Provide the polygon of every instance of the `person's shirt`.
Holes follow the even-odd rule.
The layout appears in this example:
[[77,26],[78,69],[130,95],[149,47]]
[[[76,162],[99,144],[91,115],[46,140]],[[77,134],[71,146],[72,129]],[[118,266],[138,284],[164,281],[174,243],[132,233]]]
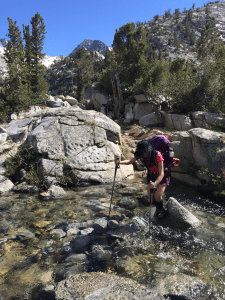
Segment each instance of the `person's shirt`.
[[158,166],[159,162],[164,161],[164,159],[162,155],[159,151],[155,151],[156,153],[156,158],[155,162],[151,162],[151,159],[148,157],[144,157],[144,155],[138,156],[136,156],[136,159],[142,159],[146,168],[148,169],[148,171],[154,172],[158,172]]

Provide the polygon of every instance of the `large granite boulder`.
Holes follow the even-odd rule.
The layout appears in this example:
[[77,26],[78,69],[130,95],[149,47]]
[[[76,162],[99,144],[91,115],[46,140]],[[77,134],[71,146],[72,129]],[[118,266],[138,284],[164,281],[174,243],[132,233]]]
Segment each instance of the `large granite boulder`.
[[93,103],[95,110],[100,111],[101,111],[101,107],[108,104],[109,99],[108,96],[103,93],[97,91],[97,92],[94,93],[92,97],[93,101]]
[[[37,161],[43,174],[46,178],[49,184],[56,184],[62,180],[66,181],[69,177],[73,184],[80,184],[85,182],[100,183],[112,182],[115,170],[114,155],[121,156],[120,144],[121,140],[120,126],[104,115],[95,111],[86,111],[76,107],[64,108],[43,110],[26,119],[11,122],[7,131],[7,139],[11,139],[20,142],[25,140],[24,145],[29,145],[32,151],[36,153]],[[120,180],[133,177],[133,167],[130,165],[119,169],[117,173],[117,180]]]
[[195,127],[199,127],[203,128],[207,126],[212,126],[219,127],[224,129],[225,127],[225,116],[215,113],[208,113],[201,111],[191,112],[191,116]]
[[193,126],[191,122],[191,119],[187,116],[186,115],[170,114],[167,113],[162,111],[161,113],[164,123],[165,126],[167,130],[178,130],[185,131],[190,129],[194,127]]
[[192,145],[192,152],[194,159],[195,165],[198,167],[208,169],[209,173],[221,175],[221,170],[225,170],[225,134],[223,133],[216,132],[201,128],[195,128],[188,131],[191,137]]
[[155,107],[154,103],[135,103],[133,110],[134,115],[134,119],[136,120],[140,120],[142,117],[147,115],[150,114],[155,111]]
[[158,112],[153,112],[153,113],[146,115],[140,118],[139,123],[142,126],[156,126],[162,123],[161,114]]

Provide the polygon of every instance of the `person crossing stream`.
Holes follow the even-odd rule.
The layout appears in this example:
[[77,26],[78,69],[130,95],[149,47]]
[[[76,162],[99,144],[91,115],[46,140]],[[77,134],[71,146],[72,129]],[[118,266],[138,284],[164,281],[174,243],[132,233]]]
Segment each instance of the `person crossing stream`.
[[166,136],[162,135],[155,135],[150,137],[150,139],[141,141],[137,144],[137,147],[133,158],[120,161],[119,159],[115,159],[115,164],[118,165],[118,164],[125,165],[132,164],[136,162],[136,160],[141,159],[147,170],[147,189],[148,199],[150,203],[150,209],[152,204],[156,207],[155,216],[161,219],[166,216],[166,211],[163,205],[162,197],[165,191],[170,182],[170,178],[171,168],[177,167],[181,161],[174,157],[173,149],[171,148],[171,144],[169,140]]

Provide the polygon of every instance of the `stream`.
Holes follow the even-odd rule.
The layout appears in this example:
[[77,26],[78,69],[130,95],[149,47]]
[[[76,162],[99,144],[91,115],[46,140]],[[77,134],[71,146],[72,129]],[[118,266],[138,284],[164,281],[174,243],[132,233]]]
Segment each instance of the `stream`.
[[[225,203],[217,204],[207,197],[200,194],[194,189],[181,184],[173,180],[170,186],[166,189],[164,204],[171,197],[175,198],[203,223],[200,227],[183,231],[178,228],[163,227],[163,223],[153,221],[150,227],[150,235],[148,226],[149,208],[146,199],[146,184],[140,180],[115,186],[111,215],[111,219],[129,225],[132,229],[134,217],[147,221],[146,225],[138,230],[121,230],[116,233],[127,243],[126,250],[126,255],[114,255],[109,257],[106,263],[102,264],[93,261],[86,270],[78,269],[82,271],[101,271],[131,278],[151,288],[170,275],[177,275],[184,274],[202,280],[213,293],[212,299],[225,299]],[[0,197],[0,300],[24,300],[45,299],[37,296],[42,289],[53,291],[55,284],[64,278],[65,266],[65,259],[71,251],[70,244],[77,232],[71,224],[79,222],[84,225],[80,226],[85,230],[95,221],[108,216],[112,185],[101,185],[97,186],[81,187],[74,190],[67,190],[67,197],[62,199],[40,200],[37,195],[20,194],[10,193],[9,195]],[[102,238],[101,243],[109,250],[111,245],[104,245],[108,242]],[[54,295],[46,299],[54,299]],[[129,249],[133,254],[129,256]]]

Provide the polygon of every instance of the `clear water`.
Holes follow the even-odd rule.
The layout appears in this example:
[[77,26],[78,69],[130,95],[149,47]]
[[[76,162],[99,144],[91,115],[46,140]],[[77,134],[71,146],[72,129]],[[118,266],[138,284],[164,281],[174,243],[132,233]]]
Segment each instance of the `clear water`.
[[[69,241],[68,237],[52,240],[50,232],[56,224],[58,228],[66,224],[93,219],[108,215],[107,209],[100,214],[84,205],[91,200],[98,200],[107,207],[110,201],[112,186],[93,186],[85,188],[81,188],[76,191],[68,191],[68,198],[51,201],[41,201],[35,196],[15,194],[0,198],[0,300],[32,299],[29,291],[37,285],[52,285],[54,269],[60,264],[62,257],[60,250],[63,244]],[[225,298],[225,210],[223,204],[216,204],[210,199],[201,196],[193,189],[187,188],[174,182],[168,189],[164,199],[172,196],[196,215],[203,223],[200,228],[183,231],[162,226],[153,222],[151,226],[150,235],[146,235],[148,228],[144,232],[136,234],[123,234],[135,250],[135,254],[131,257],[126,257],[125,266],[119,275],[130,277],[142,283],[154,286],[158,280],[162,279],[169,275],[186,274],[200,279],[212,289],[217,300]],[[130,217],[135,216],[144,217],[149,210],[147,206],[140,204],[140,206],[130,212]],[[135,182],[131,184],[139,190],[131,196],[134,198],[145,195],[145,184]],[[118,193],[116,188],[113,199],[114,204],[124,196]],[[110,264],[107,272],[117,272],[114,262]],[[117,214],[121,214],[124,210],[115,208],[112,212],[112,217]],[[44,250],[48,246],[48,256]]]

